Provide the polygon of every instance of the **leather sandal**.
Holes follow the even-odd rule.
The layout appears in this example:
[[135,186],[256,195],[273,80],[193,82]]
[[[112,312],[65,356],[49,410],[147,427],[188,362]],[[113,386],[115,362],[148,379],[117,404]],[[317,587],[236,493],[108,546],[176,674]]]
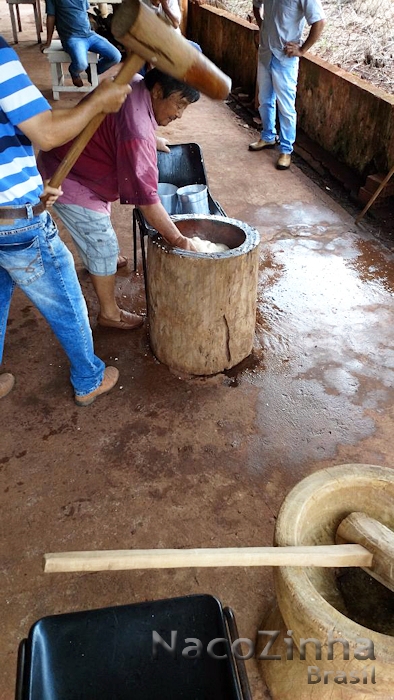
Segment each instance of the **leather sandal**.
[[104,327],[115,328],[123,330],[133,330],[139,328],[143,325],[144,321],[143,317],[136,314],[131,313],[121,309],[120,312],[120,320],[107,319],[101,315],[98,316],[97,321],[98,325]]

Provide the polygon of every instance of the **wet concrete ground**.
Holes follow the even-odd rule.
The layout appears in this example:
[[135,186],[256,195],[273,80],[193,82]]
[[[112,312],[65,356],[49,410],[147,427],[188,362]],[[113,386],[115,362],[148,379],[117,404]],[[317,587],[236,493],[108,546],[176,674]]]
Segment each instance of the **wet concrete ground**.
[[[317,470],[337,464],[357,462],[393,466],[393,380],[394,376],[393,325],[393,256],[364,226],[357,229],[349,215],[293,166],[287,173],[275,170],[275,152],[249,153],[246,146],[257,136],[224,105],[204,98],[187,110],[182,120],[161,132],[174,143],[198,142],[203,151],[211,193],[228,215],[256,227],[261,235],[261,246],[255,350],[244,370],[207,379],[182,380],[156,361],[150,352],[145,328],[132,333],[96,328],[97,304],[88,276],[76,262],[91,317],[97,355],[120,368],[121,380],[113,392],[84,410],[73,404],[66,359],[43,319],[20,292],[15,292],[9,320],[3,368],[16,374],[16,389],[0,403],[1,444],[0,505],[2,516],[2,629],[0,673],[0,700],[13,698],[17,646],[35,620],[48,614],[198,593],[211,593],[235,610],[240,636],[252,638],[275,600],[269,568],[194,569],[43,575],[42,556],[50,551],[134,548],[245,547],[271,544],[276,516],[284,497],[299,480]],[[49,68],[35,43],[29,7],[22,9],[23,34],[17,50],[31,77],[49,98]],[[123,270],[117,277],[117,295],[124,308],[145,313],[143,280],[140,267],[138,274]],[[131,208],[114,204],[113,217],[123,253],[132,256]],[[254,699],[266,697],[259,662],[247,663]],[[5,37],[12,40],[7,8],[0,8]],[[76,97],[61,97],[60,106],[74,104]]]

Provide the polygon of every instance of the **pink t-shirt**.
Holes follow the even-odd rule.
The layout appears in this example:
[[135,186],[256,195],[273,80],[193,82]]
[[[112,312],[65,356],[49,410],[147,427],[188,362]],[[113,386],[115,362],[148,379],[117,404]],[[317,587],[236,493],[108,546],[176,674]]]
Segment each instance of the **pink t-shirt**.
[[[120,199],[122,204],[148,205],[160,202],[157,192],[158,176],[156,142],[157,123],[153,112],[150,94],[145,85],[141,76],[135,76],[131,82],[132,90],[119,112],[107,115],[79,157],[62,185],[64,195],[57,200],[64,204],[74,204],[108,214],[110,213],[110,202]],[[71,142],[49,152],[40,152],[39,166],[44,178],[51,177],[71,146]]]

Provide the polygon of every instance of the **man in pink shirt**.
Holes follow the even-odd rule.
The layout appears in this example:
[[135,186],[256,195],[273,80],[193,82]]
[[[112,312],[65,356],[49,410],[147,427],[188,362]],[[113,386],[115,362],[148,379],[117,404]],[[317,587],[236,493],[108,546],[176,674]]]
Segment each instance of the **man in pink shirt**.
[[[142,317],[119,308],[115,299],[115,276],[119,249],[116,235],[110,220],[111,202],[120,199],[121,204],[132,204],[138,206],[148,223],[160,233],[167,242],[176,247],[193,250],[193,244],[181,234],[162,205],[157,193],[158,177],[156,142],[156,130],[158,126],[165,126],[182,115],[187,106],[200,98],[196,90],[154,68],[143,77],[135,76],[131,84],[133,90],[118,113],[107,115],[66,178],[62,185],[63,195],[55,204],[54,209],[70,232],[83,262],[90,274],[100,305],[98,325],[128,330],[140,327],[144,321]],[[39,155],[39,165],[44,177],[51,177],[70,148],[70,143]]]

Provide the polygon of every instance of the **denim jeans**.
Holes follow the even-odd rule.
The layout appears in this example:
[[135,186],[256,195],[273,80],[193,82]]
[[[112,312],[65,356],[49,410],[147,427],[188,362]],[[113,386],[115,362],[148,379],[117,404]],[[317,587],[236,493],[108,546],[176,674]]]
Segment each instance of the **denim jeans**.
[[48,212],[44,212],[38,216],[14,221],[13,225],[0,225],[0,364],[2,359],[6,327],[11,299],[15,286],[20,288],[46,319],[70,360],[71,368],[70,378],[76,395],[82,396],[96,389],[102,382],[105,365],[94,353],[92,333],[90,328],[86,304],[80,287],[71,253],[59,237],[57,228]]
[[111,67],[121,61],[121,54],[118,49],[105,38],[93,32],[89,37],[70,37],[62,42],[64,50],[69,53],[72,60],[69,69],[71,76],[79,76],[80,72],[84,71],[88,68],[87,52],[91,51],[99,54],[99,60],[97,66],[97,70],[98,74],[102,74]]
[[273,54],[268,67],[259,60],[258,65],[259,111],[262,122],[261,138],[266,141],[275,141],[276,135],[276,104],[278,109],[280,131],[279,132],[279,152],[288,154],[292,153],[296,135],[296,122],[297,118],[295,106],[299,61],[298,57],[287,58],[283,61],[279,61]]

